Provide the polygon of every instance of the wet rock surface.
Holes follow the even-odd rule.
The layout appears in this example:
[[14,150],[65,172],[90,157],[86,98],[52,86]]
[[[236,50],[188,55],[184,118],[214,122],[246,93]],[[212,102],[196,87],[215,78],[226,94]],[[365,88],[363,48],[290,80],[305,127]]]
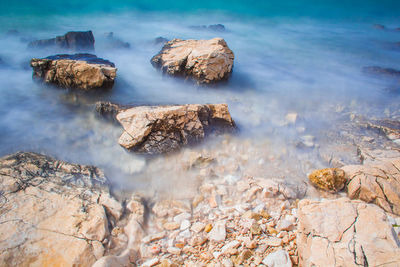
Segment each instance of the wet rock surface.
[[33,265],[42,266],[58,264],[62,266],[78,265],[83,266],[90,266],[106,252],[109,235],[109,222],[114,214],[120,214],[122,209],[119,203],[111,197],[108,191],[107,181],[103,173],[95,167],[68,163],[38,154],[20,152],[0,159],[1,198],[0,215],[0,261],[7,266],[24,266]]
[[195,143],[203,139],[209,133],[217,130],[222,131],[234,129],[235,125],[229,113],[227,104],[210,104],[206,105],[190,104],[192,105],[172,106],[145,106],[135,107],[120,111],[116,117],[125,130],[119,140],[119,144],[128,149],[139,152],[154,154],[169,152],[179,149],[183,145]]
[[162,70],[162,72],[171,75],[189,76],[195,79],[200,83],[211,83],[226,79],[232,71],[234,59],[234,55],[222,38],[215,38],[210,40],[187,40],[175,39],[166,43],[160,52],[150,60],[153,66]]
[[85,90],[89,90],[103,88],[110,88],[113,86],[117,70],[113,63],[90,54],[81,54],[67,55],[56,55],[41,59],[33,58],[31,61],[31,66],[33,69],[33,78],[42,80],[46,83],[53,84],[65,88],[71,88]]
[[346,198],[340,198],[342,199],[321,201],[303,200],[299,202],[298,217],[298,231],[297,242],[299,255],[300,257],[299,262],[300,266],[397,266],[400,261],[400,254],[399,241],[387,216],[384,211],[375,205],[356,200],[350,200]]
[[62,36],[58,36],[54,38],[33,41],[28,44],[28,48],[38,48],[43,49],[47,48],[68,50],[77,51],[93,51],[94,49],[95,40],[92,31],[80,32],[69,32]]

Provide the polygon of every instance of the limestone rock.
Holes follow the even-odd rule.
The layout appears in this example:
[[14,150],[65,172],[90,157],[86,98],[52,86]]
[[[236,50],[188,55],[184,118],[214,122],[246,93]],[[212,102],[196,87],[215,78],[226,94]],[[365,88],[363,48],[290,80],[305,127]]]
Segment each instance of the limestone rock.
[[385,211],[400,215],[400,158],[394,158],[382,161],[365,165],[350,165],[341,168],[345,171],[349,181],[347,185],[347,190],[348,196],[352,199],[359,199],[369,203],[373,203],[383,208]]
[[136,107],[124,110],[117,114],[117,119],[125,130],[119,140],[119,144],[126,148],[137,152],[155,154],[169,152],[179,149],[183,145],[195,143],[203,139],[205,135],[215,130],[224,130],[232,129],[235,125],[230,115],[226,104],[209,104],[205,105],[193,104],[188,105],[176,106],[158,106],[160,107],[144,106]]
[[356,200],[351,200],[347,198],[340,198],[340,199],[321,201],[303,200],[299,202],[299,218],[297,241],[298,252],[300,257],[299,266],[397,266],[400,261],[400,255],[399,240],[395,235],[391,224],[390,224],[384,211],[375,205],[369,204]]
[[337,192],[341,190],[344,186],[346,182],[346,178],[345,173],[344,171],[338,168],[325,168],[327,169],[316,170],[311,173],[308,177],[312,184],[319,189],[320,189],[331,192]]
[[94,55],[88,54],[75,54],[73,55],[56,55],[41,59],[33,58],[31,61],[31,66],[33,69],[33,78],[42,80],[46,83],[54,84],[64,88],[73,88],[87,90],[102,88],[111,88],[113,85],[117,70],[114,64],[109,61],[98,58]]
[[6,266],[45,266],[49,265],[70,266],[76,265],[83,266],[91,266],[104,252],[103,241],[109,237],[108,220],[104,207],[97,202],[101,196],[103,203],[115,203],[108,192],[107,181],[103,173],[96,167],[72,164],[34,153],[20,152],[0,159],[0,262]]
[[94,51],[94,46],[95,40],[92,31],[88,31],[84,32],[69,32],[62,36],[58,36],[55,38],[40,40],[33,41],[28,44],[28,48],[55,48],[68,50],[79,51]]
[[190,76],[197,80],[200,83],[210,83],[225,79],[226,79],[231,72],[233,67],[234,55],[222,38],[215,38],[210,40],[188,40],[174,39],[166,43],[160,52],[151,59],[151,63],[157,68],[161,69],[165,73],[172,75]]
[[292,267],[292,263],[290,259],[289,255],[287,251],[282,249],[271,253],[267,255],[267,257],[263,259],[262,263],[267,266],[270,267]]

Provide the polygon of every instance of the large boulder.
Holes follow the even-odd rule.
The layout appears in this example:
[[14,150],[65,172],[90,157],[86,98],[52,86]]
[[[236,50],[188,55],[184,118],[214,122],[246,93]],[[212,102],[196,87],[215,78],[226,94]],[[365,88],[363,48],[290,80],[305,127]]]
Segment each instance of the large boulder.
[[55,38],[32,41],[28,45],[29,48],[50,48],[70,50],[77,51],[94,51],[94,46],[95,40],[92,31],[88,31],[84,32],[69,32],[62,36],[58,36]]
[[0,158],[0,262],[5,266],[91,266],[98,258],[102,257],[107,247],[107,240],[109,236],[109,219],[114,215],[116,220],[121,215],[122,207],[109,193],[106,179],[102,171],[92,166],[72,164],[34,153],[21,152]]
[[72,55],[56,55],[41,59],[33,58],[31,61],[31,66],[33,69],[33,77],[42,80],[46,83],[54,84],[64,88],[73,88],[87,90],[102,88],[111,88],[113,85],[117,70],[114,64],[109,61],[102,59],[90,54],[76,54]]
[[375,205],[366,203],[356,200],[351,200],[347,198],[322,201],[303,200],[299,202],[298,211],[298,223],[297,246],[300,259],[299,266],[318,266],[397,266],[400,261],[400,243],[390,222],[384,211]]
[[216,38],[209,40],[188,40],[174,39],[166,43],[160,52],[151,59],[151,63],[157,68],[159,68],[165,73],[172,75],[190,76],[197,80],[200,83],[210,83],[226,79],[232,71],[234,59],[234,55],[227,45],[224,39],[220,38]]
[[168,152],[176,150],[183,145],[195,143],[203,138],[210,132],[217,130],[223,130],[232,129],[235,125],[231,117],[226,104],[208,104],[204,105],[196,104],[190,104],[188,105],[156,106],[142,106],[126,109],[119,112],[116,117],[119,122],[123,127],[124,131],[119,140],[119,144],[128,149],[138,152],[154,154]]
[[362,165],[350,165],[342,167],[345,172],[348,179],[347,190],[348,196],[352,199],[359,199],[369,203],[373,203],[383,208],[385,211],[400,215],[400,158],[399,157]]

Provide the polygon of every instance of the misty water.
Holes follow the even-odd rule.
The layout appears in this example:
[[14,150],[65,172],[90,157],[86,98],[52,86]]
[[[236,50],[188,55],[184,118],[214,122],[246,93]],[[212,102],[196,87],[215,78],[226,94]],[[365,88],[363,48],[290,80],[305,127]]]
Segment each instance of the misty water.
[[[0,58],[4,62],[0,69],[0,156],[19,151],[34,151],[75,163],[95,165],[103,169],[113,184],[119,188],[176,192],[188,190],[196,184],[195,174],[180,168],[189,151],[207,151],[218,156],[218,165],[239,164],[235,175],[252,175],[290,179],[306,179],[306,174],[314,168],[328,167],[318,153],[319,149],[340,142],[328,138],[326,132],[337,131],[339,125],[350,113],[379,118],[399,116],[399,96],[400,84],[396,81],[369,76],[362,72],[362,67],[371,66],[400,69],[400,31],[393,30],[400,26],[400,20],[393,15],[379,16],[393,6],[375,7],[366,5],[365,10],[370,16],[364,17],[361,11],[353,17],[347,6],[341,9],[346,11],[343,16],[336,16],[342,10],[334,10],[326,16],[314,14],[318,9],[298,15],[293,7],[286,15],[282,10],[271,16],[266,13],[273,5],[250,8],[233,2],[231,11],[218,8],[209,11],[199,10],[195,7],[185,10],[180,6],[166,11],[161,7],[148,9],[122,5],[114,9],[91,7],[79,9],[77,3],[72,2],[74,13],[68,5],[64,13],[62,6],[45,9],[45,14],[34,8],[15,8],[8,15],[4,10],[1,16]],[[198,146],[186,148],[177,153],[149,158],[129,152],[118,145],[118,140],[123,128],[99,117],[94,110],[94,102],[104,100],[122,104],[145,105],[203,103],[227,103],[233,118],[238,126],[238,131],[228,136],[210,137]],[[52,38],[70,31],[81,31],[92,30],[96,40],[94,53],[99,57],[112,61],[118,69],[116,82],[113,89],[105,92],[84,93],[47,86],[32,80],[32,70],[29,65],[30,58],[51,56],[59,51],[27,49],[27,40]],[[154,39],[160,36],[167,38],[196,39],[224,38],[235,55],[233,74],[228,81],[214,86],[199,86],[190,81],[164,76],[150,65],[150,59],[162,48],[162,44],[155,44]],[[131,49],[115,49],[109,46],[105,37],[107,32],[114,32],[115,37],[130,43]],[[226,32],[193,29],[189,26],[217,24],[225,24]],[[313,136],[316,146],[307,149],[298,145],[305,136]],[[298,113],[298,125],[286,125],[285,116],[289,113]],[[375,22],[385,24],[386,30],[374,29]],[[19,34],[6,34],[11,29],[17,30]]]

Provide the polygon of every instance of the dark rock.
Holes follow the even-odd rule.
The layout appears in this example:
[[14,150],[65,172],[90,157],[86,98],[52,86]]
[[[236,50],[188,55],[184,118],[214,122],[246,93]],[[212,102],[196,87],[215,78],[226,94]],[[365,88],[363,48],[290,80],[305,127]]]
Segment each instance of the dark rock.
[[385,26],[381,24],[375,24],[374,23],[373,28],[378,29],[385,29]]
[[28,44],[28,48],[56,48],[69,50],[80,51],[94,51],[94,46],[95,40],[92,31],[85,32],[69,32],[62,36],[58,36],[55,38],[41,40],[33,41]]
[[384,68],[377,66],[367,66],[362,69],[364,73],[372,75],[381,76],[392,78],[400,79],[400,71],[395,69],[389,68]]
[[117,70],[114,64],[109,61],[102,59],[90,54],[77,54],[73,55],[58,55],[52,56],[42,59],[37,59],[35,58],[31,60],[31,65],[33,69],[33,78],[42,80],[46,83],[50,83],[65,88],[73,88],[87,90],[102,88],[111,88],[113,85]]
[[160,44],[164,44],[169,41],[169,40],[163,37],[158,37],[154,39],[154,44],[156,45]]
[[104,118],[116,121],[116,115],[121,111],[128,108],[133,107],[131,106],[126,106],[113,103],[109,102],[100,101],[96,102],[95,109],[98,114]]
[[220,24],[212,24],[214,25],[205,26],[207,25],[191,26],[190,27],[191,29],[198,30],[206,30],[218,32],[224,32],[226,30],[224,25]]
[[113,32],[110,32],[106,34],[107,47],[109,48],[116,49],[128,49],[131,47],[129,43],[127,42],[125,42],[115,37]]

